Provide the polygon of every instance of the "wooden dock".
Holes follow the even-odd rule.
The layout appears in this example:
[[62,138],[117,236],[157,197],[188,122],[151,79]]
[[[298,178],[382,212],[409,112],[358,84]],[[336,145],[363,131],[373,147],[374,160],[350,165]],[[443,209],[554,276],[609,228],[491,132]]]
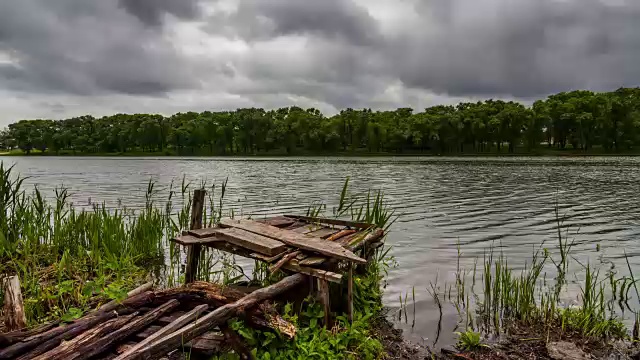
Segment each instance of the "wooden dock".
[[[302,289],[318,298],[325,308],[325,326],[331,324],[330,283],[340,284],[333,287],[346,287],[346,311],[351,319],[353,315],[353,272],[371,260],[375,250],[383,244],[384,232],[373,225],[359,222],[289,215],[257,219],[221,219],[216,227],[202,228],[204,190],[195,190],[190,229],[172,240],[186,248],[187,256],[184,285],[177,288],[153,291],[148,284],[131,292],[125,302],[108,304],[77,320],[66,324],[57,323],[35,329],[14,331],[0,335],[0,359],[76,359],[114,359],[121,360],[142,359],[179,358],[184,350],[189,351],[192,359],[232,349],[246,359],[241,337],[225,325],[228,319],[240,315],[252,326],[264,329],[272,329],[291,337],[295,336],[296,328],[278,315],[277,306],[272,299],[298,293]],[[286,276],[280,281],[267,287],[255,289],[233,286],[221,286],[196,280],[200,277],[199,260],[205,246],[266,263],[272,273],[284,272]]]

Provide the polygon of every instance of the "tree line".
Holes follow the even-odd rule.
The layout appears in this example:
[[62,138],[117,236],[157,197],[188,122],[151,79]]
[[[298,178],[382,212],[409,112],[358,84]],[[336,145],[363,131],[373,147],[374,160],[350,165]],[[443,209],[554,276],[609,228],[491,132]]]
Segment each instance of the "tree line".
[[0,133],[0,149],[21,149],[26,154],[35,150],[54,154],[65,153],[91,154],[96,153],[157,152],[187,155],[220,155],[274,153],[299,154],[352,152],[367,153],[494,153],[535,152],[546,148],[584,151],[623,152],[640,148],[640,88],[621,88],[613,92],[599,93],[588,91],[561,92],[527,106],[513,101],[489,100],[452,106],[438,105],[417,113],[408,107],[390,111],[379,111],[346,109],[333,116],[326,116],[316,109],[303,109],[296,106],[271,110],[253,108],[216,112],[212,111],[179,113],[168,117],[156,114],[119,114],[97,118],[89,115],[62,120],[21,120],[11,124]]

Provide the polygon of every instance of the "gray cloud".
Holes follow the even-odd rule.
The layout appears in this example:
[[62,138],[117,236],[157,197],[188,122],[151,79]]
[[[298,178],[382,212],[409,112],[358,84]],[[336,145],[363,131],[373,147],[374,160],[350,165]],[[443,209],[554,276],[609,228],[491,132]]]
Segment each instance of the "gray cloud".
[[[0,2],[0,92],[20,99],[10,113],[19,114],[31,104],[57,104],[41,108],[53,116],[83,112],[140,109],[148,112],[148,106],[161,106],[161,111],[249,106],[268,107],[297,103],[335,111],[345,107],[385,108],[408,105],[422,107],[444,102],[493,97],[527,100],[556,92],[575,89],[610,90],[622,86],[640,86],[640,1],[633,0],[244,0],[25,0]],[[106,99],[117,99],[118,104],[109,104]],[[13,105],[5,100],[3,108]]]
[[120,0],[119,2],[122,7],[148,25],[159,26],[162,22],[162,17],[166,14],[171,14],[180,18],[189,19],[196,18],[199,14],[198,4],[191,0]]
[[133,94],[163,93],[176,88],[193,86],[196,82],[194,76],[184,71],[186,62],[163,36],[160,31],[148,28],[126,12],[113,1],[92,0],[76,1],[21,0],[17,2],[3,2],[0,6],[0,51],[10,52],[18,62],[0,67],[0,86],[28,92],[59,92],[82,95],[89,95],[106,91]]

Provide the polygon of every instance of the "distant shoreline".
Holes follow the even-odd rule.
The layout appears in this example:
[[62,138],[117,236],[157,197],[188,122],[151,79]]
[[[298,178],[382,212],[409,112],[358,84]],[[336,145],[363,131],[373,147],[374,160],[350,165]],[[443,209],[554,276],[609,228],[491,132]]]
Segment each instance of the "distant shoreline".
[[223,158],[267,158],[271,157],[290,158],[300,157],[307,158],[336,157],[377,158],[382,157],[402,157],[406,158],[419,157],[437,158],[442,157],[467,157],[471,158],[478,157],[504,158],[517,157],[607,157],[613,156],[620,157],[633,157],[640,156],[640,152],[621,152],[617,153],[609,152],[588,152],[569,150],[546,149],[541,151],[531,152],[499,153],[447,153],[443,154],[425,153],[378,153],[356,152],[320,153],[296,153],[292,154],[280,153],[234,154],[184,154],[161,152],[137,152],[115,153],[79,153],[63,152],[59,153],[45,152],[32,152],[28,154],[22,151],[17,150],[7,151],[0,151],[0,156],[7,157],[110,157],[117,158],[140,157],[193,158],[206,158],[210,157]]

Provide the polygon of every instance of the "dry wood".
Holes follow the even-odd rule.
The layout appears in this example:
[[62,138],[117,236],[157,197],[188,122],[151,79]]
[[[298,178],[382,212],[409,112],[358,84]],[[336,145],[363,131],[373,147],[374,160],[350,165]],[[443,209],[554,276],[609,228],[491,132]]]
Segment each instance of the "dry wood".
[[241,360],[254,360],[255,358],[252,354],[249,348],[243,339],[232,329],[225,325],[221,326],[221,330],[224,335],[225,342],[233,349],[235,353],[239,355]]
[[[130,298],[145,292],[152,289],[153,285],[153,282],[148,282],[128,292],[126,298]],[[118,307],[119,303],[114,300],[103,305],[97,309],[97,312],[105,312],[113,310]]]
[[297,221],[294,219],[283,216],[278,216],[270,218],[262,219],[256,221],[262,222],[275,227],[282,228],[289,226],[295,223]]
[[356,230],[350,229],[344,229],[330,236],[325,240],[330,241],[335,241],[345,236],[350,235],[356,233]]
[[333,242],[328,242],[319,238],[310,237],[302,235],[289,231],[280,229],[275,227],[249,220],[240,220],[222,219],[221,224],[225,226],[238,228],[268,237],[278,240],[288,245],[296,247],[305,250],[313,251],[327,256],[364,264],[367,261],[352,253],[352,252]]
[[324,315],[324,324],[326,328],[330,328],[330,313],[331,309],[330,306],[330,302],[329,285],[327,281],[323,279],[319,279],[318,293],[319,301],[323,305]]
[[180,346],[181,343],[187,342],[196,337],[201,335],[226,321],[230,318],[268,299],[272,298],[297,286],[303,283],[306,277],[301,274],[297,274],[288,277],[273,285],[257,290],[252,293],[233,303],[220,307],[189,325],[151,344],[143,349],[140,349],[127,357],[126,359],[155,359]]
[[204,312],[208,309],[208,305],[204,304],[196,307],[189,312],[183,315],[161,329],[126,351],[126,352],[118,356],[117,360],[121,360],[126,358],[129,354],[151,343],[156,340],[173,332],[193,321],[197,319]]
[[[91,359],[107,350],[118,342],[134,334],[158,319],[166,313],[180,304],[177,300],[172,299],[156,309],[134,319],[115,331],[88,346],[81,347],[74,351],[68,356],[59,358],[60,360],[64,359],[69,360],[80,360]],[[57,360],[57,358],[47,358]]]
[[[222,241],[215,236],[202,237],[200,238],[190,234],[185,235],[180,235],[170,240],[183,246],[200,245],[206,245],[212,243]],[[200,230],[205,230],[204,228]]]
[[116,312],[108,312],[106,313],[100,313],[94,316],[88,316],[77,320],[73,323],[58,327],[26,339],[20,342],[14,344],[7,348],[0,350],[0,359],[14,359],[23,354],[28,353],[21,358],[26,359],[31,359],[58,346],[64,340],[71,339],[87,330],[116,316]]
[[63,342],[57,347],[32,359],[35,360],[57,360],[69,358],[73,353],[75,349],[85,347],[91,346],[105,336],[107,336],[112,332],[120,328],[136,316],[138,315],[135,313],[130,315],[121,317],[104,322],[90,329],[67,341]]
[[354,307],[353,306],[353,285],[354,267],[353,263],[349,263],[348,275],[347,298],[347,306],[348,318],[350,322],[353,322]]
[[359,229],[367,229],[376,225],[370,224],[369,223],[349,221],[336,219],[322,218],[318,218],[305,216],[295,215],[284,215],[284,216],[295,219],[302,220],[312,223],[320,223],[325,224],[346,226]]
[[195,338],[183,345],[186,348],[188,348],[202,352],[215,352],[221,350],[221,345],[224,341],[224,335],[219,332],[215,331],[211,331]]
[[286,255],[274,265],[269,268],[271,274],[275,273],[277,271],[288,262],[292,259],[298,256],[302,252],[299,250],[290,253]]
[[8,331],[17,331],[26,328],[26,317],[24,309],[23,299],[21,290],[19,277],[15,275],[3,279],[3,287],[5,296],[4,299],[4,322],[5,326]]
[[0,334],[0,348],[5,348],[12,344],[23,340],[29,337],[39,334],[43,333],[59,325],[55,322],[53,323],[49,323],[43,324],[33,328],[27,330],[7,332],[7,333]]
[[335,229],[324,227],[320,227],[322,228],[306,233],[305,234],[305,235],[319,238],[324,239],[325,239],[339,232],[341,230],[339,229]]
[[[286,251],[287,247],[283,242],[274,239],[257,233],[238,228],[230,228],[226,229],[218,229],[215,236],[230,243],[265,255],[273,256]],[[251,221],[252,223],[257,224],[282,231],[284,231],[280,229],[272,226]]]
[[[321,279],[325,279],[332,282],[337,283],[341,283],[342,275],[330,271],[318,269],[306,266],[302,266],[301,262],[293,259],[283,265],[282,269],[300,273],[312,276]],[[257,260],[266,261],[267,258],[263,255],[252,253],[249,257]],[[323,260],[322,262],[326,261],[326,258],[322,258]]]
[[[202,229],[202,224],[204,204],[206,192],[204,189],[195,189],[193,197],[190,224],[190,230]],[[187,257],[185,271],[185,283],[193,282],[196,278],[198,273],[198,266],[201,250],[201,245],[199,244],[188,245],[187,253]]]

